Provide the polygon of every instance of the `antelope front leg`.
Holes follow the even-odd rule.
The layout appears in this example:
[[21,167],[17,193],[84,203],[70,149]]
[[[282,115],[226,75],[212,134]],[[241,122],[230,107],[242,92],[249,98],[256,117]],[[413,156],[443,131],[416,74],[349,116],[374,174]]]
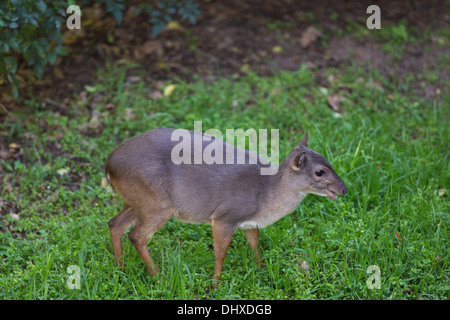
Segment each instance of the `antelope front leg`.
[[219,220],[212,220],[212,228],[214,247],[215,257],[216,261],[214,273],[213,289],[217,288],[222,271],[223,267],[223,263],[230,244],[235,230],[235,226],[223,221]]
[[258,229],[254,228],[256,229],[244,229],[243,231],[245,236],[249,243],[251,248],[254,252],[254,257],[261,270],[263,268],[263,264],[262,264],[260,251],[258,245],[257,246],[259,232]]

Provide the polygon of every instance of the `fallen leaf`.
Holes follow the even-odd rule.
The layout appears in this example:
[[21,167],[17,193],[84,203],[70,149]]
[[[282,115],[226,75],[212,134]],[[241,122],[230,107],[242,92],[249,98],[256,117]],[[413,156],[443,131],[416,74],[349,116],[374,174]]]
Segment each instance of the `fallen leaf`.
[[273,88],[270,92],[272,95],[276,96],[280,94],[281,92],[280,88],[276,87],[277,88]]
[[85,87],[84,87],[86,91],[90,93],[94,93],[96,91],[96,87],[95,86],[85,85]]
[[141,45],[140,46],[136,46],[133,51],[133,56],[136,60],[140,60],[145,58],[146,55],[150,55],[154,53],[158,55],[160,57],[163,51],[163,47],[161,46],[159,41],[155,40],[150,40],[145,42]]
[[439,189],[438,191],[438,195],[441,196],[442,196],[446,193],[446,189]]
[[13,191],[12,190],[12,186],[10,182],[8,181],[7,181],[4,187],[5,190],[9,192]]
[[36,135],[30,132],[25,132],[24,135],[25,138],[29,140],[34,140],[38,137]]
[[9,146],[9,148],[14,149],[20,149],[21,147],[22,146],[16,143],[11,143],[7,146]]
[[159,61],[157,64],[158,68],[161,69],[166,69],[168,68],[167,64],[162,61]]
[[71,171],[70,170],[69,168],[60,168],[62,169],[58,169],[57,172],[58,174],[62,176],[67,174]]
[[320,92],[324,95],[327,96],[328,94],[328,89],[324,87],[319,87]]
[[296,262],[299,267],[300,271],[304,272],[309,275],[309,271],[310,267],[307,261],[297,260],[297,262]]
[[87,92],[85,91],[81,91],[78,97],[78,99],[79,101],[85,103],[83,102],[87,102]]
[[154,40],[148,40],[142,45],[142,49],[143,53],[147,54],[151,54],[155,52],[158,53],[158,54],[162,52],[162,47],[158,41]]
[[250,68],[249,64],[245,64],[241,66],[240,71],[243,73],[248,73],[250,69]]
[[166,29],[169,30],[176,30],[183,31],[184,29],[180,24],[179,22],[175,21],[171,21],[166,25]]
[[142,78],[138,76],[134,76],[132,75],[127,77],[128,82],[132,83],[136,83],[141,81],[142,79]]
[[0,158],[5,159],[9,159],[11,156],[10,152],[5,148],[2,148],[0,144]]
[[327,100],[328,104],[333,110],[337,112],[341,111],[341,107],[339,106],[339,102],[343,100],[338,94],[332,94],[334,95],[327,96]]
[[12,96],[7,93],[3,92],[1,95],[1,101],[6,104],[6,103],[13,102],[14,100],[13,96]]
[[312,44],[315,41],[323,34],[313,26],[309,26],[303,33],[300,40],[300,43],[303,48],[305,48]]
[[134,112],[132,108],[126,108],[126,110],[125,119],[129,120],[133,120],[135,117],[135,116]]
[[62,71],[60,71],[62,70],[58,68],[54,68],[53,71],[53,73],[57,79],[61,80],[64,79],[64,75]]
[[431,36],[431,41],[434,43],[436,43],[440,45],[444,45],[445,43],[445,39],[443,37],[439,36]]
[[307,69],[312,69],[316,67],[316,64],[310,61],[306,61],[304,64]]
[[[0,115],[5,114],[9,113],[8,112],[8,111],[4,105],[0,102]],[[0,84],[1,86],[1,82]]]
[[156,100],[164,96],[163,95],[161,92],[162,91],[157,90],[152,90],[150,94],[150,97],[152,100]]
[[172,84],[170,85],[169,85],[164,88],[163,95],[167,97],[168,96],[172,94],[176,87],[176,86]]
[[376,89],[382,92],[384,91],[384,89],[381,83],[380,82],[368,81],[370,82],[366,82],[366,87],[373,88],[371,89]]
[[92,113],[92,115],[91,119],[90,119],[88,124],[89,128],[94,129],[98,128],[100,124],[99,118],[100,114],[98,110],[94,110]]
[[277,53],[279,53],[283,51],[282,47],[280,46],[275,46],[272,48],[272,52]]
[[19,220],[20,219],[18,214],[14,213],[10,213],[10,216],[15,220]]

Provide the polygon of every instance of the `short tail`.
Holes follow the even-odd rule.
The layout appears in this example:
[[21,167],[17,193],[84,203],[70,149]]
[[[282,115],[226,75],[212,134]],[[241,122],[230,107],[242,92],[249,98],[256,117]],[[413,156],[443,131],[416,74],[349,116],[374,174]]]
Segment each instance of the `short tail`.
[[114,189],[111,183],[110,176],[105,167],[105,177],[102,178],[102,183],[101,183],[103,188],[105,189],[107,193],[113,193]]

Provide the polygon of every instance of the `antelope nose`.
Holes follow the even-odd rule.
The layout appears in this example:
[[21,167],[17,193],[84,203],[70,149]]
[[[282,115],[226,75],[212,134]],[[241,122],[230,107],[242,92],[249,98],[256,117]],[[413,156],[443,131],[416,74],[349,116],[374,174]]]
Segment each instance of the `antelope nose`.
[[341,195],[345,195],[347,193],[347,189],[346,186],[342,186],[344,187],[341,189]]

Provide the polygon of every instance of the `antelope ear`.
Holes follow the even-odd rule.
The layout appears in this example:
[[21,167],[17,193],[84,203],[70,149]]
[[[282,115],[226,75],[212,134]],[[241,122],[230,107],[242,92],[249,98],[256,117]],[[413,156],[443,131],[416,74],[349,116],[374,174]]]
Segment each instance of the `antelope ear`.
[[309,136],[307,132],[301,141],[300,141],[299,145],[301,145],[307,147],[308,140]]
[[304,152],[302,152],[295,157],[291,165],[291,168],[296,171],[300,171],[301,170],[305,167],[306,163],[306,153]]

